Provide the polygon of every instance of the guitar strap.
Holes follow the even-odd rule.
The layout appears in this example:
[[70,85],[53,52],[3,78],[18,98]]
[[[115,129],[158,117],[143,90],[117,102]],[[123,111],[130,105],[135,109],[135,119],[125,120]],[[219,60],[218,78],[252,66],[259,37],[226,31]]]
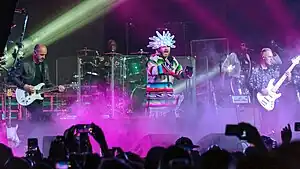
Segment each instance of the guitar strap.
[[43,61],[40,66],[41,66],[40,69],[43,82],[45,82],[45,65]]

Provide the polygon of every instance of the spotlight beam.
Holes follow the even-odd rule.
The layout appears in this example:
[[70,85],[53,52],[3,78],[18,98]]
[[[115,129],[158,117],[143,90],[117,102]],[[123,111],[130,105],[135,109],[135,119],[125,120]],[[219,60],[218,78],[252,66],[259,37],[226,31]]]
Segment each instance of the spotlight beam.
[[[213,67],[208,73],[203,73],[196,75],[196,85],[201,84],[201,83],[211,79],[215,76],[220,72],[220,67],[218,66]],[[186,79],[185,81],[181,81],[181,82],[174,86],[174,93],[176,94],[180,93],[186,89]]]
[[[85,25],[93,21],[105,13],[109,10],[122,2],[122,0],[86,0],[74,7],[70,10],[40,29],[40,30],[33,34],[28,38],[23,41],[23,51],[25,54],[24,58],[29,55],[31,51],[35,44],[40,43],[44,44],[49,45],[58,40],[66,36],[79,29]],[[7,63],[5,67],[9,67],[12,65],[13,61],[12,57],[6,58]],[[11,56],[13,52],[13,48],[9,50],[9,51],[7,56]]]

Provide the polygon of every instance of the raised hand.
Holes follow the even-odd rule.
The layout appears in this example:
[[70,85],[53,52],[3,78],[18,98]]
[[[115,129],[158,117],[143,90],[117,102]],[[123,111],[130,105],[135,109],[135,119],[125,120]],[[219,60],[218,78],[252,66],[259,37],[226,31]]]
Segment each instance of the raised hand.
[[111,156],[111,154],[109,152],[107,141],[106,141],[104,133],[102,129],[97,125],[93,123],[91,125],[92,129],[92,133],[91,133],[93,137],[98,143],[100,145],[101,149],[102,152],[105,157]]
[[193,67],[186,66],[184,71],[186,76],[190,78],[191,76],[192,78],[193,72]]
[[284,127],[281,131],[281,135],[282,143],[287,144],[285,143],[290,143],[290,142],[292,138],[292,133],[291,128],[289,123],[288,125]]
[[261,152],[267,152],[267,149],[262,140],[260,134],[257,129],[257,128],[248,123],[245,123],[243,122],[238,124],[239,127],[242,132],[243,135],[241,135],[242,139],[246,140],[249,143],[253,144]]

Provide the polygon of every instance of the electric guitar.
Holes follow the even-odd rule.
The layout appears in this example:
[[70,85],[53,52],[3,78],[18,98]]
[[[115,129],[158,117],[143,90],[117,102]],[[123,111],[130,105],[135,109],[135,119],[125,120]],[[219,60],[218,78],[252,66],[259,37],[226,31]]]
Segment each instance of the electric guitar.
[[[268,111],[270,111],[274,109],[275,105],[275,101],[280,97],[281,97],[281,93],[277,93],[278,90],[283,83],[287,77],[287,76],[285,73],[278,81],[274,86],[274,83],[275,79],[271,79],[269,82],[267,87],[268,95],[264,95],[260,92],[257,93],[257,99],[261,106]],[[286,72],[291,72],[298,63],[299,65],[300,60],[300,56],[298,56],[292,59],[292,65],[288,68]]]
[[20,141],[19,137],[17,133],[18,127],[18,125],[17,125],[14,127],[12,127],[11,122],[11,99],[13,94],[12,89],[7,89],[6,94],[6,95],[8,99],[7,104],[8,104],[7,109],[8,110],[7,113],[6,131],[6,134],[8,142],[9,147],[18,147],[20,143]]
[[[30,93],[22,89],[18,88],[16,90],[16,99],[19,104],[23,106],[27,106],[34,102],[36,100],[43,100],[42,94],[55,91],[58,91],[58,86],[53,87],[49,88],[42,88],[46,85],[43,83],[37,84],[39,85],[34,86],[34,92],[32,93]],[[73,84],[69,84],[67,85],[62,85],[66,88],[69,88],[77,86]]]

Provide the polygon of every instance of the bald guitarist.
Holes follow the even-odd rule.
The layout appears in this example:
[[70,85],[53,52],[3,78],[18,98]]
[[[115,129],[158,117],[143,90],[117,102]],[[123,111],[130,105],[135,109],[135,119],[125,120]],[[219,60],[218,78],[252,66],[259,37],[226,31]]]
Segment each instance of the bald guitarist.
[[[45,87],[51,87],[55,86],[51,83],[49,74],[49,70],[48,66],[44,61],[46,58],[47,52],[47,48],[45,45],[41,44],[37,44],[34,48],[34,49],[31,61],[26,62],[20,61],[22,62],[18,63],[14,70],[12,71],[11,75],[11,79],[14,84],[19,88],[24,90],[27,92],[32,93],[35,91],[34,86],[35,86],[41,83],[45,83]],[[44,116],[43,113],[43,101],[41,100],[36,100],[31,104],[27,106],[26,105],[27,110],[31,113],[31,120],[34,122],[40,121]],[[61,85],[58,88],[59,92],[63,92],[65,89],[65,87]]]
[[[262,124],[261,124],[263,132],[268,133],[272,133],[278,126],[278,110],[272,108],[268,108],[266,101],[267,102],[274,99],[268,99],[269,95],[271,95],[278,90],[279,87],[274,88],[270,89],[270,81],[273,82],[273,78],[276,82],[280,80],[281,73],[280,70],[280,66],[282,63],[280,57],[269,48],[263,48],[261,51],[261,57],[260,64],[252,69],[252,73],[249,82],[250,87],[254,90],[255,95],[258,95],[257,100],[259,105],[260,111],[262,118]],[[285,72],[285,76],[290,82],[291,78],[291,73],[289,70]],[[266,98],[265,101],[260,98]],[[275,97],[274,102],[277,101]],[[273,84],[276,86],[278,85]],[[264,104],[262,104],[265,103],[265,107]],[[271,107],[273,106],[268,106]]]

